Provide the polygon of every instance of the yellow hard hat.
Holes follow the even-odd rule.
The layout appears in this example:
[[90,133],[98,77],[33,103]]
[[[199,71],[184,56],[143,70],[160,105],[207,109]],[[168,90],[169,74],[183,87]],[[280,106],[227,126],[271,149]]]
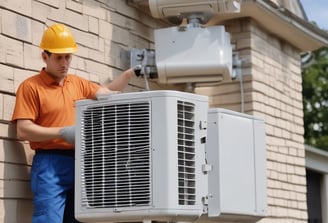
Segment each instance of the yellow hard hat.
[[73,53],[77,52],[77,45],[73,36],[69,29],[64,25],[62,24],[54,24],[48,28],[44,33],[40,44],[40,48],[44,50],[48,51],[52,53]]

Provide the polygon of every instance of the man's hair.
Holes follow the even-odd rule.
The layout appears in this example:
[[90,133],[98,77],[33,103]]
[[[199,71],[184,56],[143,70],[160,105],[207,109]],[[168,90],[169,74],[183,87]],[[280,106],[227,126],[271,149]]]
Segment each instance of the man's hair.
[[45,53],[49,56],[51,56],[52,53],[47,50],[44,50],[44,54]]

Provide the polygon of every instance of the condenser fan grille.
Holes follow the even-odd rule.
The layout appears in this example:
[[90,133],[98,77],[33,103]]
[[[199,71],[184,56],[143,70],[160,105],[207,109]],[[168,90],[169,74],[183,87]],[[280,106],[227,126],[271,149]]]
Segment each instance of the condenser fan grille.
[[151,198],[150,173],[151,175],[150,164],[150,106],[150,102],[138,102],[134,103],[109,105],[96,105],[87,107],[83,112],[81,122],[81,169],[82,205],[89,208],[113,208],[126,207],[145,206],[150,204]]
[[196,194],[195,183],[196,179],[195,172],[195,140],[194,109],[194,104],[187,102],[182,101],[178,101],[177,108],[177,118],[178,124],[177,128],[178,138],[178,186],[178,200],[180,205],[194,205],[196,201]]

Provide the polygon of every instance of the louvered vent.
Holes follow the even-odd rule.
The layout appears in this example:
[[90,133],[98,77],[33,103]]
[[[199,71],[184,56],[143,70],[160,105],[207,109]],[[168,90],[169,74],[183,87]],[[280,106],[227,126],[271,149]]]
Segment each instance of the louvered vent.
[[150,129],[150,102],[138,102],[134,103],[109,105],[96,105],[87,107],[83,112],[81,119],[81,171],[82,175],[81,184],[82,189],[81,194],[82,206],[90,208],[112,208],[125,207],[148,206],[151,201],[151,187],[150,176],[151,172],[150,143],[151,132]]
[[177,112],[178,124],[177,128],[178,138],[178,178],[179,185],[178,187],[179,205],[194,205],[196,201],[196,191],[195,158],[195,130],[194,111],[195,109],[193,104],[188,102],[178,101],[177,107],[178,113]]

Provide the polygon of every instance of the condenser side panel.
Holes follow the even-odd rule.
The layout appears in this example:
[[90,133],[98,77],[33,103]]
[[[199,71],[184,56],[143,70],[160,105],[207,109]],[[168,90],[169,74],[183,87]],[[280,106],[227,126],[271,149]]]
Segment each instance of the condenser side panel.
[[208,130],[206,148],[206,157],[209,164],[213,166],[208,175],[209,180],[208,199],[208,214],[209,220],[227,219],[236,221],[251,220],[255,220],[263,217],[266,207],[266,174],[265,141],[264,122],[252,116],[224,109],[210,109],[208,116]]
[[258,119],[254,120],[254,135],[255,151],[254,156],[255,154],[255,160],[256,182],[256,214],[259,216],[265,216],[267,213],[267,163],[266,154],[265,129],[265,125],[264,120],[261,120]]

